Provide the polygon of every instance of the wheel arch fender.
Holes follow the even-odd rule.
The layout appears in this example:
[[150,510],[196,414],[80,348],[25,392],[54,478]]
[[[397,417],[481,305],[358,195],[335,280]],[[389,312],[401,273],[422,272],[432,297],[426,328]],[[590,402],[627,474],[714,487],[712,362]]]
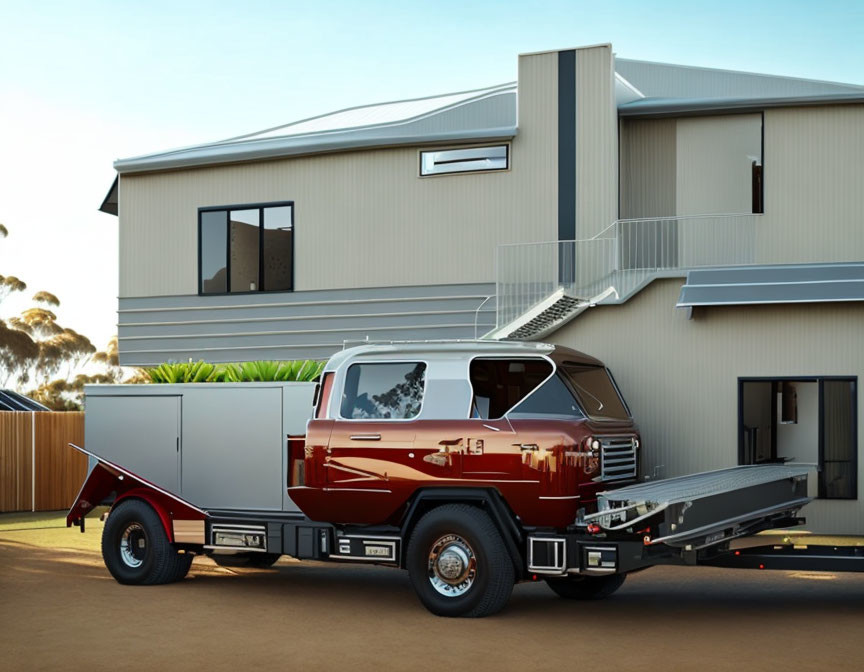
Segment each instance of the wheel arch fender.
[[484,510],[489,516],[497,528],[503,539],[517,576],[525,576],[525,558],[521,549],[524,548],[524,533],[518,519],[498,490],[493,488],[436,487],[417,490],[412,496],[400,523],[400,536],[403,541],[400,556],[400,566],[404,568],[406,564],[407,543],[416,524],[428,511],[445,504],[468,504]]
[[205,511],[151,482],[116,464],[73,444],[69,445],[96,461],[80,489],[66,517],[67,527],[77,523],[84,532],[84,517],[96,506],[112,497],[111,512],[121,503],[132,498],[144,501],[157,513],[170,544],[175,542],[174,521],[205,521],[208,517]]

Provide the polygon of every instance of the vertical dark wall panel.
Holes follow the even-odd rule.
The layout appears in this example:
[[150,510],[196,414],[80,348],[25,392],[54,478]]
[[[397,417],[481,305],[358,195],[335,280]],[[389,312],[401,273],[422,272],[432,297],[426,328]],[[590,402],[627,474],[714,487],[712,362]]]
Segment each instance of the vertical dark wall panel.
[[558,240],[573,240],[576,236],[575,227],[576,215],[576,111],[575,50],[559,52],[558,57]]

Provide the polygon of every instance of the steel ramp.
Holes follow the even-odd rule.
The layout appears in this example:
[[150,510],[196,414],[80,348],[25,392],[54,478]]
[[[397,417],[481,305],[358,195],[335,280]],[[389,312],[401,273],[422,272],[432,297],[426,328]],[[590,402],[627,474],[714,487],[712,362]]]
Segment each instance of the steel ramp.
[[807,477],[810,467],[787,465],[742,466],[628,486],[598,494],[598,513],[580,516],[579,524],[593,524],[608,532],[648,530],[644,538],[645,545],[664,544],[694,550],[714,545],[773,526],[772,521],[791,521],[799,510],[811,500],[807,495]]

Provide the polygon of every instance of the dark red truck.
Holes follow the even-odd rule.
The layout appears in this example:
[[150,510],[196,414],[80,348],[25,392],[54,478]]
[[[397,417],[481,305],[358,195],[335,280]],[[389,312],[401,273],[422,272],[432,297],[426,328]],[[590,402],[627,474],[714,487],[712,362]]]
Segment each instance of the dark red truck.
[[[799,524],[798,510],[806,504],[806,469],[777,465],[742,467],[663,481],[638,483],[642,447],[638,430],[609,370],[598,360],[570,349],[543,344],[475,341],[368,345],[341,351],[328,362],[318,386],[249,384],[238,387],[180,385],[88,387],[86,447],[95,464],[66,520],[83,528],[86,512],[106,501],[113,504],[103,532],[103,555],[109,571],[120,583],[155,584],[183,579],[195,554],[267,567],[284,554],[303,559],[377,563],[407,569],[421,602],[435,614],[451,616],[485,616],[503,609],[516,582],[541,578],[561,597],[580,599],[604,598],[621,586],[627,573],[659,563],[748,565],[761,560],[762,554],[734,551],[732,541],[765,529]],[[296,432],[298,405],[306,425],[305,437]],[[253,434],[236,434],[237,424],[245,424]]]

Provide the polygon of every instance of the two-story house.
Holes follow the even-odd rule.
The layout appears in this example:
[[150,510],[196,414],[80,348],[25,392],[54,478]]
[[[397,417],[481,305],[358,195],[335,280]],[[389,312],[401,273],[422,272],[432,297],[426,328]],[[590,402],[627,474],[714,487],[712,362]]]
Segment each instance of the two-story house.
[[189,358],[227,361],[327,356],[352,341],[488,337],[548,340],[589,352],[609,363],[644,432],[646,475],[668,476],[747,463],[790,459],[814,465],[810,525],[823,531],[864,533],[864,508],[859,501],[861,439],[856,425],[863,409],[856,389],[864,362],[864,86],[617,59],[610,44],[519,56],[518,82],[478,90],[349,109],[232,139],[116,161],[118,177],[101,208],[120,216],[119,344],[121,364],[142,365]]

